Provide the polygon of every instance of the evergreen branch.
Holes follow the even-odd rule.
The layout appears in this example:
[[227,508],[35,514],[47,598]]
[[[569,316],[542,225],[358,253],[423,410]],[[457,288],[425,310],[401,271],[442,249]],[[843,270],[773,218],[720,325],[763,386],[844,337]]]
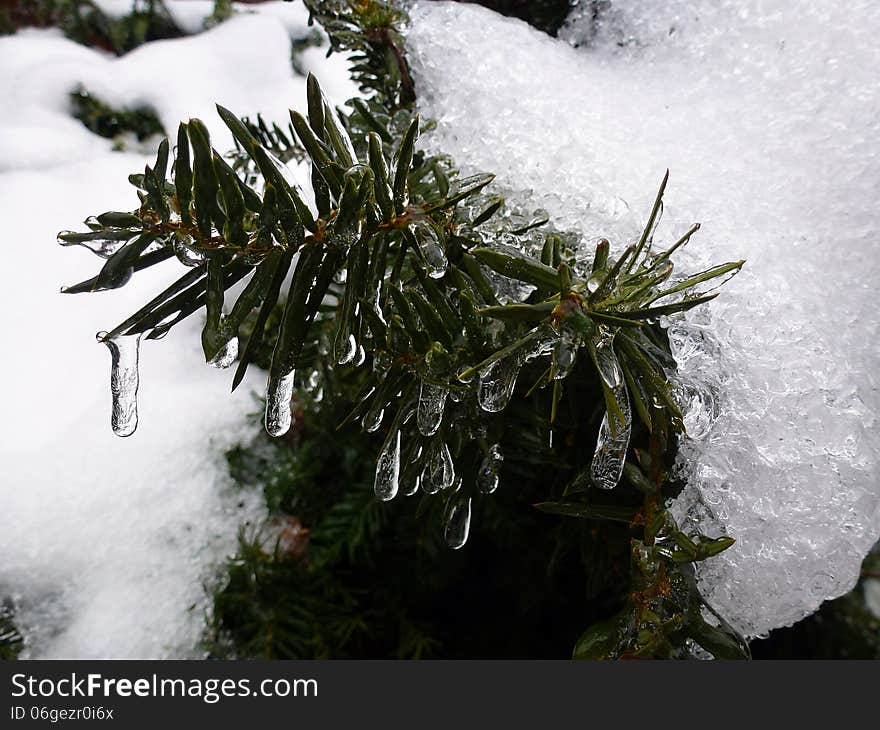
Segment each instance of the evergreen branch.
[[[445,540],[455,550],[468,540],[472,503],[497,489],[503,443],[515,443],[509,469],[531,479],[542,464],[553,464],[569,485],[563,494],[540,495],[542,510],[585,519],[623,515],[635,531],[631,593],[621,618],[590,630],[575,654],[642,655],[665,652],[671,636],[687,636],[712,651],[735,653],[728,633],[704,623],[692,590],[670,599],[662,590],[668,578],[689,586],[686,567],[728,548],[732,542],[685,535],[658,504],[672,488],[665,471],[684,426],[667,371],[675,367],[661,319],[713,298],[695,288],[737,274],[743,262],[726,263],[662,288],[673,272],[672,254],[693,237],[694,227],[659,257],[650,252],[668,178],[664,177],[640,240],[612,261],[609,241],[602,240],[590,254],[563,246],[563,234],[542,216],[507,223],[500,214],[504,202],[487,192],[492,174],[460,178],[448,159],[426,157],[418,148],[418,136],[429,128],[412,112],[413,91],[397,26],[403,15],[387,2],[305,3],[330,35],[332,49],[358,52],[353,73],[370,98],[353,103],[350,115],[333,109],[313,77],[308,78],[307,117],[291,111],[290,150],[296,138],[312,168],[313,212],[277,157],[281,136],[218,106],[218,112],[237,142],[231,167],[213,147],[206,127],[198,118],[181,125],[174,155],[167,140],[160,145],[155,164],[130,178],[141,201],[137,209],[87,219],[88,234],[62,233],[62,243],[84,245],[106,260],[96,277],[66,290],[70,293],[118,288],[137,272],[171,256],[192,269],[102,339],[106,342],[141,333],[155,339],[204,306],[207,317],[201,340],[208,363],[226,367],[235,360],[239,330],[254,310],[260,310],[232,384],[235,388],[260,349],[270,346],[265,428],[274,437],[296,433],[295,393],[322,388],[321,410],[340,411],[346,425],[358,418],[367,434],[383,430],[373,485],[381,500],[422,490],[427,511],[442,500]],[[337,561],[341,548],[380,530],[379,511],[340,508],[316,524],[337,542],[320,560]],[[309,607],[288,605],[266,642],[285,632],[288,653],[301,654],[294,637],[314,624]],[[290,270],[292,280],[275,330],[267,327]],[[252,277],[226,315],[225,293],[248,275]],[[609,502],[578,497],[615,489],[623,477],[624,485]],[[258,565],[263,552],[243,545]],[[521,370],[534,387],[517,387]],[[631,420],[633,404],[644,430]]]

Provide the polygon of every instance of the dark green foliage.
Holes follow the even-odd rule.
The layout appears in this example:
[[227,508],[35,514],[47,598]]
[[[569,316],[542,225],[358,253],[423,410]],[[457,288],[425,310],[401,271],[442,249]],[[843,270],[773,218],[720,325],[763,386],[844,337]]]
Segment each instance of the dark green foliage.
[[[259,144],[283,163],[287,163],[291,161],[300,162],[306,158],[306,152],[299,143],[295,135],[292,124],[283,130],[276,122],[268,125],[259,113],[254,121],[244,116],[241,121],[252,136]],[[259,170],[239,141],[234,139],[235,149],[228,156],[232,161],[232,166],[235,171],[244,177],[246,182],[252,186],[258,179]]]
[[0,32],[11,33],[22,27],[35,26],[39,27],[52,26],[59,27],[67,37],[79,43],[121,55],[149,41],[178,37],[185,35],[175,24],[161,0],[133,0],[131,12],[118,18],[107,15],[92,0],[3,0],[0,4]]
[[[716,656],[748,656],[744,643],[706,608],[694,588],[692,563],[713,557],[734,541],[683,533],[663,506],[679,487],[669,476],[683,424],[668,377],[675,366],[660,318],[699,305],[717,295],[708,292],[743,265],[738,260],[669,284],[674,252],[693,237],[695,225],[665,252],[651,251],[666,184],[665,177],[642,235],[613,257],[607,240],[590,250],[539,214],[499,216],[504,202],[489,192],[491,173],[462,178],[448,159],[424,155],[417,137],[431,128],[413,114],[414,92],[397,27],[403,15],[387,2],[306,2],[337,49],[355,52],[353,75],[370,97],[350,102],[350,114],[334,108],[309,76],[306,116],[292,111],[290,133],[244,121],[226,108],[217,111],[239,144],[231,166],[212,148],[206,127],[197,118],[179,126],[175,154],[163,141],[153,165],[130,178],[141,200],[137,210],[88,219],[89,233],[61,233],[62,242],[87,246],[107,260],[98,275],[65,290],[72,293],[120,287],[137,271],[176,256],[189,271],[102,338],[141,334],[156,340],[181,320],[204,308],[203,348],[207,362],[221,362],[233,338],[250,330],[233,379],[234,388],[254,361],[268,364],[266,430],[300,451],[236,452],[230,462],[238,476],[259,474],[269,503],[293,547],[277,550],[245,537],[228,587],[217,596],[217,626],[239,654],[279,656],[401,655],[442,648],[451,656],[506,653],[462,607],[461,595],[478,594],[497,625],[531,634],[514,651],[546,655],[535,644],[551,616],[572,646],[576,626],[590,626],[576,647],[577,657],[682,657],[694,642]],[[312,164],[313,211],[274,157],[300,146]],[[250,275],[246,286],[224,314],[225,292]],[[502,603],[484,593],[486,585],[511,590]],[[549,583],[562,573],[573,587],[568,595]],[[433,640],[418,640],[418,630],[434,622]],[[464,552],[449,554],[468,541],[471,508],[475,533]],[[364,628],[373,615],[379,628]]]
[[415,99],[415,90],[404,55],[403,39],[398,29],[405,16],[393,3],[376,0],[303,0],[311,15],[329,34],[332,52],[352,52],[352,76],[366,95],[375,95],[378,107],[389,113],[410,105]]
[[72,115],[83,123],[90,131],[103,137],[113,139],[125,133],[133,133],[140,142],[154,135],[164,135],[165,131],[154,111],[146,106],[132,109],[114,109],[81,87],[70,93],[70,100],[72,108]]
[[22,637],[14,623],[14,610],[12,604],[7,599],[0,603],[0,660],[4,661],[13,660],[17,658],[22,650],[24,642]]

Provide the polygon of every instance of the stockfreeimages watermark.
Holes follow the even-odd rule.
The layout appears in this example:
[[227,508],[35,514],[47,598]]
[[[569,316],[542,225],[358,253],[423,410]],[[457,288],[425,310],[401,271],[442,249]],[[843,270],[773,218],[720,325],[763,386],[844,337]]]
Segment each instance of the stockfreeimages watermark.
[[29,707],[19,706],[11,706],[9,716],[11,720],[41,720],[55,723],[70,720],[114,720],[114,709],[109,708],[88,706],[79,708],[58,708],[42,706],[33,706]]
[[145,677],[129,678],[109,677],[93,672],[85,674],[73,672],[61,678],[41,678],[25,673],[14,674],[11,678],[11,697],[18,699],[64,699],[95,698],[112,699],[137,697],[146,698],[197,698],[208,704],[214,704],[225,698],[318,697],[318,681],[313,678],[268,678],[257,680],[246,678],[205,679],[199,678],[177,678],[161,677],[155,674]]

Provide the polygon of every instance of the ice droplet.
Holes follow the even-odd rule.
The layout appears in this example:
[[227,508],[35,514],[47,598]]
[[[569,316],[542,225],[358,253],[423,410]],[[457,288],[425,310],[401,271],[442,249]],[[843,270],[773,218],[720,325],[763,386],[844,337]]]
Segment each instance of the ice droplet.
[[454,550],[459,549],[465,545],[469,535],[471,516],[471,497],[464,495],[460,481],[447,502],[444,514],[444,537],[448,547]]
[[608,490],[613,489],[619,482],[623,469],[631,432],[631,409],[627,390],[625,386],[621,385],[614,389],[614,394],[620,407],[624,420],[623,424],[616,423],[616,433],[612,434],[607,410],[601,423],[595,452],[592,461],[590,471],[591,479],[597,487]]
[[139,383],[138,363],[141,334],[123,336],[107,339],[107,332],[99,332],[95,338],[107,346],[111,354],[111,384],[112,404],[111,423],[113,431],[117,436],[126,437],[134,433],[138,425],[137,394]]
[[478,394],[479,407],[488,412],[498,412],[504,409],[510,401],[521,366],[520,357],[513,355],[495,361],[478,373],[480,378]]
[[239,344],[239,340],[237,336],[233,336],[229,341],[218,350],[214,357],[208,360],[207,364],[220,369],[228,368],[238,358]]
[[472,371],[468,375],[469,369],[467,366],[462,366],[459,370],[456,376],[460,382],[467,384],[473,381],[473,376]]
[[455,469],[450,451],[446,442],[440,442],[440,446],[433,449],[428,456],[421,475],[421,484],[423,491],[429,494],[433,494],[452,485],[455,479]]
[[366,432],[371,433],[375,432],[381,425],[384,414],[384,408],[378,407],[371,407],[364,415],[361,422],[362,426]]
[[446,388],[422,381],[420,387],[420,393],[417,410],[417,424],[419,432],[424,436],[433,436],[438,430],[441,424],[448,392]]
[[172,240],[172,248],[175,255],[182,264],[188,267],[195,267],[201,264],[205,261],[205,257],[203,253],[191,248],[187,245],[179,238],[175,236]]
[[337,364],[342,365],[350,363],[358,352],[358,345],[354,335],[346,328],[340,330],[334,342],[334,356]]
[[593,293],[597,291],[605,276],[607,272],[601,270],[593,274],[588,278],[587,283],[587,288],[588,292]]
[[398,492],[401,455],[401,433],[397,429],[394,434],[388,439],[377,461],[374,484],[374,491],[379,500],[388,501],[394,498]]
[[499,475],[498,471],[500,464],[503,460],[503,456],[499,443],[491,446],[487,455],[483,460],[478,470],[476,481],[480,491],[485,494],[491,494],[497,489],[499,482]]
[[432,278],[441,278],[446,272],[448,265],[448,260],[439,239],[438,235],[432,226],[428,225],[418,225],[415,230],[415,235],[425,259],[428,270],[428,275]]
[[416,474],[413,478],[408,481],[408,485],[403,489],[402,493],[406,496],[411,496],[417,492],[420,486],[420,482],[421,480],[420,475]]
[[553,354],[553,379],[558,380],[566,378],[570,373],[574,365],[577,353],[577,348],[573,339],[569,336],[563,335],[559,340],[554,349]]
[[284,435],[290,428],[292,421],[291,404],[293,395],[294,377],[294,370],[278,379],[270,377],[267,389],[265,419],[265,429],[270,436],[277,437]]

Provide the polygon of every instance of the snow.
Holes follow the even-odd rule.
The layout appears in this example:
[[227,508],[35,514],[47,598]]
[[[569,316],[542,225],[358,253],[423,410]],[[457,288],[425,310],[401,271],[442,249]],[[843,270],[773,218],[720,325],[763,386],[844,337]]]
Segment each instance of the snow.
[[[247,416],[258,409],[251,393],[264,390],[264,375],[254,371],[234,395],[229,395],[230,373],[205,366],[199,343],[200,322],[196,316],[162,340],[142,345],[139,401],[140,425],[133,437],[118,439],[110,430],[109,352],[94,340],[95,332],[114,326],[181,272],[171,263],[140,273],[122,290],[88,295],[60,295],[59,287],[93,276],[102,262],[83,249],[58,247],[55,234],[96,212],[133,209],[138,198],[126,178],[155,156],[112,151],[113,142],[94,136],[68,114],[68,95],[79,83],[112,105],[150,104],[172,134],[180,121],[197,115],[208,124],[219,150],[231,142],[213,108],[216,101],[238,112],[286,123],[288,107],[304,108],[306,83],[291,70],[288,29],[302,18],[302,9],[292,4],[287,18],[280,3],[268,13],[243,14],[199,36],[148,44],[119,59],[69,42],[57,32],[29,30],[0,39],[0,95],[5,100],[0,122],[0,206],[8,264],[0,301],[5,316],[5,357],[0,360],[0,379],[4,384],[4,414],[0,447],[3,511],[0,520],[0,595],[14,597],[17,624],[26,637],[26,657],[196,657],[208,602],[205,588],[222,559],[233,551],[239,524],[263,518],[261,495],[233,488],[222,453],[258,428]],[[338,59],[323,65],[313,53],[302,60],[343,100],[355,94]]]
[[[261,3],[258,8],[251,4],[232,2],[233,11],[239,13],[256,13],[262,16],[268,16],[278,20],[293,38],[305,37],[311,29],[307,25],[309,12],[301,2],[285,2],[278,0],[272,2]],[[204,30],[204,21],[214,12],[215,0],[164,0],[164,5],[175,24],[187,34],[195,34]],[[94,4],[107,15],[114,18],[119,18],[131,12],[136,0],[94,0]]]
[[[164,3],[170,15],[178,27],[186,33],[195,34],[203,30],[205,19],[211,15],[214,9],[214,0],[171,0]],[[115,3],[123,6],[130,5],[129,0],[114,0]],[[106,4],[107,0],[103,0]]]
[[681,450],[680,467],[689,484],[673,509],[690,528],[737,537],[735,547],[700,566],[700,586],[706,598],[741,631],[753,637],[798,620],[855,585],[861,561],[880,534],[877,407],[878,325],[871,287],[880,271],[877,247],[878,147],[880,136],[880,44],[880,6],[867,0],[844,3],[773,0],[663,0],[651,3],[614,0],[603,25],[574,22],[563,33],[578,49],[478,6],[445,2],[413,3],[407,42],[422,115],[440,122],[421,144],[452,155],[467,174],[484,170],[498,174],[498,188],[528,210],[546,208],[560,225],[581,231],[587,250],[598,236],[608,236],[619,249],[639,231],[666,167],[672,172],[657,244],[671,243],[697,220],[704,225],[678,259],[686,272],[745,257],[747,266],[711,304],[675,320],[672,329],[690,437]]
[[[19,121],[0,142],[0,170],[45,166],[59,161],[59,154],[68,160],[89,160],[99,149],[109,149],[112,143],[96,138],[68,113],[67,93],[80,83],[97,98],[127,109],[145,105],[154,109],[166,131],[174,135],[180,120],[198,116],[208,125],[218,149],[232,148],[232,137],[215,113],[215,102],[244,114],[262,113],[268,118],[286,120],[289,103],[305,95],[305,79],[293,75],[289,62],[290,40],[281,22],[255,14],[238,16],[201,35],[146,44],[119,58],[98,53],[61,38],[56,31],[25,31],[2,41],[0,57],[15,104],[10,105]],[[47,151],[44,135],[49,135],[50,147]],[[196,78],[200,88],[192,89]]]

